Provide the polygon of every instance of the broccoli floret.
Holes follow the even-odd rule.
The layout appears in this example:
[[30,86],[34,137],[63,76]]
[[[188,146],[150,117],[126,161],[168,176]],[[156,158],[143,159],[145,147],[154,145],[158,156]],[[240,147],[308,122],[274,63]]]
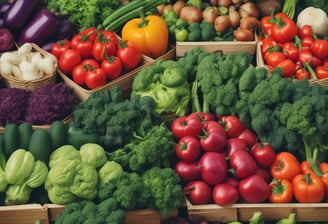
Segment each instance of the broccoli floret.
[[147,207],[150,196],[150,192],[147,186],[145,186],[140,176],[136,173],[132,173],[123,171],[110,181],[110,182],[102,184],[98,192],[98,196],[101,201],[105,200],[109,198],[114,198],[123,210],[132,210],[143,209]]
[[145,185],[150,191],[151,195],[149,205],[149,207],[157,210],[161,215],[166,216],[173,212],[176,209],[182,206],[184,202],[184,198],[179,176],[172,168],[165,168],[153,167],[145,172],[142,176],[143,181]]
[[239,90],[241,91],[245,91],[249,92],[253,90],[256,85],[262,80],[264,80],[267,76],[267,70],[264,68],[263,67],[259,68],[255,68],[254,65],[250,64],[249,66],[243,73],[239,80]]

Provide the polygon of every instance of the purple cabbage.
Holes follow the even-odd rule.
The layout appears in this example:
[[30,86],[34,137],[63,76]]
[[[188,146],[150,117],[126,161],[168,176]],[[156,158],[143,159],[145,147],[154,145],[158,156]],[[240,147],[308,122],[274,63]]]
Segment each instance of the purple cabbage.
[[1,88],[0,91],[0,123],[3,127],[4,126],[9,123],[20,123],[24,120],[25,112],[27,106],[27,102],[29,98],[30,94],[30,92],[22,89],[14,88]]
[[64,83],[60,82],[62,83],[52,84],[45,86],[33,91],[28,99],[25,117],[25,121],[29,122],[36,125],[46,124],[50,124],[56,120],[62,120],[66,117],[71,114],[73,110],[77,103],[77,100],[73,93],[73,90]]

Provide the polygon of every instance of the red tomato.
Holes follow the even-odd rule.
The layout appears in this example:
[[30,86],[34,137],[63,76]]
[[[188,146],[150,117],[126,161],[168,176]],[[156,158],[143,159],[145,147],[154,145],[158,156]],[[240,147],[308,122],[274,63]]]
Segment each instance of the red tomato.
[[201,204],[206,204],[210,202],[212,198],[212,190],[210,186],[205,182],[200,180],[196,180],[198,181],[193,181],[187,184],[183,189],[184,194],[186,194],[187,195],[189,200],[191,203],[196,205]]
[[98,87],[103,86],[107,81],[107,77],[104,71],[100,68],[96,68],[96,69],[89,71],[86,76],[85,81],[86,86],[90,89],[94,89]]
[[235,177],[231,176],[227,176],[225,180],[222,182],[220,183],[225,184],[229,184],[237,188],[238,188],[239,183],[239,179]]
[[215,118],[214,114],[210,113],[198,112],[194,112],[192,113],[189,115],[187,116],[194,117],[198,118],[201,122],[204,122],[210,120],[215,120]]
[[88,67],[85,65],[80,64],[76,66],[75,66],[72,71],[72,77],[73,81],[79,85],[85,85],[85,79],[87,75],[87,74],[89,71]]
[[98,31],[96,27],[90,27],[86,29],[81,31],[82,32],[77,33],[81,36],[85,36],[85,38],[89,38],[88,39],[93,41],[94,40],[95,40],[98,35]]
[[173,122],[172,121],[171,128],[172,134],[176,137],[174,138],[180,139],[185,136],[199,136],[201,133],[203,125],[201,121],[197,118],[195,117],[184,116],[176,118]]
[[231,138],[236,137],[245,129],[245,125],[242,122],[237,116],[232,115],[228,115],[226,116],[222,116],[220,119],[221,123],[225,129],[227,136]]
[[65,39],[64,40],[60,40],[53,44],[51,48],[51,53],[57,57],[57,59],[59,59],[61,54],[62,54],[62,52],[66,50],[71,48],[70,41]]
[[117,52],[117,43],[114,41],[112,41],[101,33],[96,39],[93,44],[92,50],[92,54],[95,59],[99,61],[102,61],[106,59],[107,57],[111,56],[115,56]]
[[237,138],[242,139],[246,142],[247,146],[249,149],[253,147],[253,146],[256,142],[257,141],[257,137],[256,134],[249,129],[247,128],[245,128],[237,137]]
[[121,61],[118,57],[114,56],[109,56],[111,57],[108,57],[104,60],[101,63],[101,67],[105,72],[109,80],[113,80],[117,78],[121,75],[122,71],[122,65]]
[[271,28],[273,24],[269,21],[273,18],[270,16],[265,16],[261,18],[260,21],[260,25],[266,35],[267,34],[269,37],[271,34]]
[[64,73],[71,76],[73,68],[77,65],[80,64],[81,60],[82,60],[81,57],[77,51],[73,49],[68,49],[64,51],[63,51],[58,61],[58,68]]
[[263,57],[264,58],[268,57],[267,56],[270,52],[274,52],[281,51],[281,47],[277,42],[272,39],[273,38],[267,37],[269,38],[265,38],[261,40],[261,50]]
[[81,64],[83,65],[87,65],[87,66],[89,70],[97,68],[100,68],[100,64],[95,59],[89,58],[91,59],[86,59],[82,60]]
[[93,40],[90,39],[89,36],[86,35],[86,36],[80,34],[76,34],[71,40],[71,47],[77,51],[83,59],[86,58],[92,58],[92,54]]
[[175,171],[179,176],[182,181],[186,183],[192,181],[196,180],[200,180],[200,169],[198,161],[197,162],[189,163],[181,160],[177,162],[175,166]]
[[227,140],[227,136],[225,131],[221,124],[216,121],[210,121],[212,120],[204,122],[203,127],[203,133],[201,137],[200,138],[200,144],[202,149],[207,152],[211,151],[214,152],[222,152],[226,144]]
[[193,136],[183,136],[185,137],[181,138],[175,146],[175,153],[178,158],[186,162],[190,162],[188,163],[194,162],[199,158],[201,151],[201,149],[199,139]]
[[287,58],[291,59],[293,62],[297,62],[299,57],[299,49],[295,44],[294,42],[287,42],[282,45],[282,52],[285,54]]
[[275,40],[280,43],[284,43],[293,40],[298,32],[298,28],[295,22],[287,16],[286,17],[283,13],[279,13],[274,16],[273,23],[271,29],[271,35],[273,38]]
[[316,66],[315,72],[318,79],[321,79],[328,78],[328,66],[318,66],[317,68]]
[[312,43],[314,42],[314,38],[312,37],[305,37],[301,40],[301,44],[302,50],[310,50],[311,48]]
[[301,27],[298,32],[298,36],[302,39],[304,39],[306,37],[313,37],[313,31],[312,26],[308,25],[305,25]]
[[256,162],[261,166],[266,168],[271,166],[271,165],[275,159],[276,155],[276,153],[272,147],[268,144],[260,143],[256,143],[251,149],[250,151],[251,155],[255,158]]
[[239,151],[235,151],[229,158],[229,162],[231,169],[232,167],[233,175],[236,177],[240,179],[242,179],[252,175],[256,173],[257,167],[256,161],[254,159],[249,152],[240,150]]
[[141,61],[142,59],[142,55],[132,43],[133,42],[129,41],[125,42],[121,41],[118,48],[117,53],[117,57],[119,57],[120,58],[124,69],[128,71],[129,71],[137,67]]
[[300,52],[299,57],[299,61],[304,64],[309,62],[311,66],[312,67],[316,67],[320,65],[321,65],[321,60],[313,55],[311,51],[309,50],[303,50],[303,48]]
[[246,143],[243,139],[235,138],[228,138],[227,143],[225,149],[225,155],[228,157],[230,157],[234,152],[239,150],[246,151],[247,151],[248,148]]
[[318,57],[319,59],[323,59],[327,57],[328,55],[328,41],[323,39],[315,39],[311,46],[311,50],[314,56]]
[[269,185],[262,176],[258,175],[259,174],[255,174],[248,177],[241,180],[240,179],[239,186],[239,191],[242,201],[249,203],[259,203],[265,201],[269,196],[271,192],[270,186]]
[[295,73],[295,77],[297,80],[301,80],[305,78],[310,79],[310,72],[303,68],[298,68]]
[[263,177],[265,180],[266,181],[269,183],[272,179],[272,177],[271,177],[269,169],[258,166],[257,169],[256,174],[257,174]]
[[215,185],[212,191],[212,196],[215,203],[221,206],[226,206],[234,204],[238,201],[239,197],[239,193],[237,188],[229,184],[222,184],[224,183]]
[[286,55],[284,53],[280,52],[272,52],[268,53],[266,58],[265,59],[266,64],[267,64],[273,67],[276,67],[279,63],[285,59],[286,59]]
[[285,78],[290,78],[295,74],[296,68],[296,64],[290,59],[287,59],[283,60],[276,65],[276,67],[280,67],[281,68],[283,72],[282,76]]
[[215,185],[221,182],[226,178],[228,171],[228,167],[225,159],[223,155],[219,153],[215,152],[205,152],[201,157],[199,161],[200,171],[201,175],[201,179],[210,185]]

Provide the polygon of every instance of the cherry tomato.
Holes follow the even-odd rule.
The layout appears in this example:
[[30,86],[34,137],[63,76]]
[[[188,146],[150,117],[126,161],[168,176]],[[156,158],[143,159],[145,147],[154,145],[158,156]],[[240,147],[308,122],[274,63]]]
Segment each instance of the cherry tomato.
[[121,61],[118,57],[114,56],[109,56],[111,57],[108,57],[104,60],[101,63],[101,67],[105,72],[109,80],[113,80],[117,78],[121,75],[122,71],[122,65]]
[[96,68],[88,72],[85,78],[85,82],[86,86],[90,89],[94,89],[98,87],[103,86],[107,81],[107,77],[104,71],[100,68]]
[[181,138],[175,146],[175,153],[178,158],[186,162],[190,162],[188,163],[194,162],[198,159],[201,153],[201,149],[199,139],[193,136],[183,136],[185,137]]
[[298,32],[298,36],[302,39],[304,39],[306,37],[313,37],[313,30],[311,26],[309,25],[305,25],[301,27]]
[[60,40],[53,44],[51,48],[51,53],[57,57],[57,59],[59,59],[61,54],[62,54],[62,52],[66,50],[71,48],[70,41],[66,39],[62,40]]
[[80,55],[76,50],[72,49],[66,49],[68,50],[63,51],[58,61],[58,68],[64,73],[71,76],[73,68],[81,62],[81,60],[82,60]]
[[328,66],[318,66],[317,68],[316,66],[315,72],[318,79],[321,79],[328,78]]
[[286,56],[288,58],[292,60],[293,62],[297,62],[299,57],[299,48],[293,43],[295,42],[287,42],[282,45],[282,51]]
[[129,71],[137,67],[141,61],[142,59],[142,55],[132,43],[131,41],[121,41],[119,45],[119,47],[117,51],[117,57],[119,57],[125,70]]
[[215,185],[212,191],[212,196],[215,203],[221,206],[226,206],[231,205],[237,202],[239,198],[239,193],[237,188],[229,184],[227,184],[221,183],[223,184],[219,184]]
[[275,67],[282,61],[285,59],[286,59],[286,55],[284,53],[280,52],[270,52],[265,59],[266,64],[271,65],[269,66]]
[[93,40],[91,41],[95,40],[98,35],[98,32],[96,27],[90,27],[86,29],[81,31],[82,32],[77,33],[79,34],[77,35],[84,36],[90,40]]
[[296,68],[296,64],[290,59],[285,59],[283,60],[276,65],[276,67],[280,67],[282,69],[283,73],[284,74],[282,74],[284,78],[290,78],[295,74]]
[[77,51],[83,59],[86,58],[92,58],[92,54],[93,40],[90,39],[89,36],[85,35],[77,34],[71,39],[71,47]]
[[212,190],[210,186],[205,182],[200,180],[195,180],[197,181],[193,181],[187,184],[183,189],[184,194],[187,195],[187,196],[191,203],[196,205],[201,204],[206,204],[210,202],[212,198]]
[[100,68],[100,64],[95,59],[89,58],[91,59],[86,59],[82,60],[81,64],[83,65],[87,65],[88,69],[90,70],[96,68]]
[[117,43],[114,41],[112,41],[103,34],[99,34],[95,41],[94,41],[92,49],[92,54],[95,59],[99,61],[103,61],[104,60],[108,57],[111,56],[115,56],[117,52]]
[[250,151],[251,155],[255,158],[256,162],[261,166],[266,168],[270,167],[274,160],[275,160],[276,154],[275,150],[268,144],[262,143],[256,143],[251,149]]
[[303,48],[300,52],[299,57],[299,61],[303,64],[307,63],[309,62],[311,66],[312,67],[316,67],[320,65],[321,65],[321,60],[313,55],[311,51],[312,50],[305,50]]
[[295,73],[295,77],[297,80],[301,80],[305,78],[310,79],[310,72],[308,71],[304,68],[298,68]]
[[301,44],[302,50],[310,50],[311,48],[312,43],[314,42],[314,38],[312,37],[305,37],[301,40]]

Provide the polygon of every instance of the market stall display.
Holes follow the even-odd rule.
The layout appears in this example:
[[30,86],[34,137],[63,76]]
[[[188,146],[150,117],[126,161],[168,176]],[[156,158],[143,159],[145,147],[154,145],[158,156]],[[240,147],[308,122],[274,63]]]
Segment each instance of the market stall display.
[[[327,9],[323,1],[258,1],[226,0],[212,1],[190,0],[159,1],[151,0],[117,1],[52,1],[2,0],[0,7],[0,223],[164,223],[284,223],[325,222],[328,209],[327,158],[328,97],[326,83],[327,43]],[[314,11],[320,19],[315,21],[308,19]]]

